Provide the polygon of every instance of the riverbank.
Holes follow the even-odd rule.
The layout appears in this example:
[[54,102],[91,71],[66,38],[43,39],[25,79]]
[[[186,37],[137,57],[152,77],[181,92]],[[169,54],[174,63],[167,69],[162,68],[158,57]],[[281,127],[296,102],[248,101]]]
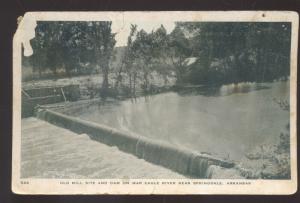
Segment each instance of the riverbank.
[[[81,100],[97,98],[101,97],[100,92],[101,94],[101,89],[103,78],[102,74],[98,74],[94,75],[87,75],[83,76],[69,77],[54,79],[34,80],[22,82],[22,88],[25,89],[41,88],[46,87],[64,86],[73,85],[79,85]],[[151,84],[147,89],[143,89],[140,82],[136,84],[136,88],[134,93],[130,93],[129,85],[124,78],[124,82],[119,84],[118,87],[114,87],[115,83],[115,79],[110,75],[109,80],[110,86],[105,97],[112,97],[118,99],[122,99],[131,98],[148,95],[155,94],[172,90],[175,83],[175,78],[169,78],[167,84],[163,78],[156,77],[151,79]]]
[[251,179],[291,179],[290,158],[290,141],[289,124],[285,126],[280,134],[278,143],[273,145],[269,144],[261,144],[257,146],[243,157],[239,162],[236,167],[240,172],[244,176]]

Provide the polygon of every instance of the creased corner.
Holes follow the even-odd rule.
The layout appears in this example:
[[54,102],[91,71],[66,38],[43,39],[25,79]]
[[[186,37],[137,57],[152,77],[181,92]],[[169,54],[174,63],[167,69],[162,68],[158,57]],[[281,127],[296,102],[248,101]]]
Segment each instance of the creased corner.
[[35,29],[37,25],[37,24],[33,14],[32,16],[32,13],[25,13],[25,15],[24,16],[20,16],[17,18],[17,22],[18,26],[14,38],[18,38],[18,39],[22,44],[24,48],[24,56],[30,56],[33,54],[33,50],[31,46],[30,41],[31,40],[34,38],[35,38]]

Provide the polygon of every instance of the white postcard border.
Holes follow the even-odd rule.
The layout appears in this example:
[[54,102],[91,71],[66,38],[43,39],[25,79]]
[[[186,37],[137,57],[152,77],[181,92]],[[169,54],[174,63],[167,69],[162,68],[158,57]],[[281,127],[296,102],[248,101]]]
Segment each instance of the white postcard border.
[[[292,22],[291,53],[290,101],[291,110],[290,115],[291,155],[291,180],[254,180],[214,179],[209,180],[197,179],[132,179],[128,180],[120,179],[20,179],[21,147],[21,44],[24,40],[24,33],[26,33],[26,26],[20,26],[14,37],[13,46],[13,141],[12,172],[12,192],[20,194],[294,194],[297,190],[297,150],[296,146],[297,140],[296,122],[297,110],[297,56],[298,34],[298,13],[289,11],[211,11],[207,12],[189,11],[180,11],[172,12],[169,11],[165,12],[34,12],[26,13],[22,20],[21,24],[27,20],[44,21],[108,21],[138,20],[143,21],[149,20],[162,22],[167,21],[189,21],[230,22]],[[140,182],[143,184],[133,184],[133,182]],[[177,182],[174,184],[168,184],[168,182]],[[114,184],[117,182],[121,184]]]

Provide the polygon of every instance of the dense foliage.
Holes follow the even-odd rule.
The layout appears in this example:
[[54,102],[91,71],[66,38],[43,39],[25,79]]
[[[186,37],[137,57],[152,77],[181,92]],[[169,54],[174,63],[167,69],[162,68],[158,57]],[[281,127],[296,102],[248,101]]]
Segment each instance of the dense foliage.
[[167,82],[169,77],[175,77],[177,84],[202,84],[216,85],[243,82],[257,82],[272,81],[276,79],[287,79],[289,72],[291,27],[289,23],[282,23],[276,22],[272,23],[224,22],[178,22],[172,32],[168,34],[163,26],[149,33],[143,30],[138,30],[137,25],[131,25],[131,31],[128,37],[128,41],[120,62],[116,67],[110,67],[110,62],[115,59],[114,55],[115,45],[115,35],[111,29],[112,22],[38,22],[36,30],[36,36],[31,42],[34,52],[32,56],[22,61],[33,67],[33,71],[38,72],[40,76],[46,71],[50,71],[56,76],[58,71],[63,71],[67,75],[95,73],[101,72],[103,77],[102,88],[109,88],[109,74],[115,73],[115,87],[119,87],[124,81],[124,77],[128,82],[130,90],[134,92],[138,82],[145,91],[151,87],[151,79],[160,76]]
[[214,84],[235,83],[247,81],[253,81],[258,82],[269,81],[289,76],[290,36],[290,24],[286,23],[179,23],[178,26],[184,31],[188,33],[191,44],[190,50],[194,50],[192,54],[198,58],[197,62],[186,72],[187,82],[196,83],[210,83]]
[[108,85],[109,63],[116,42],[114,38],[115,35],[111,32],[111,22],[106,22],[102,21],[96,22],[62,22],[58,21],[52,22],[40,21],[36,28],[36,37],[31,42],[34,52],[27,63],[31,63],[33,70],[39,72],[40,77],[44,71],[51,70],[56,76],[59,69],[66,72],[68,76],[77,73],[81,74],[90,73],[97,70],[98,66],[102,72],[104,80],[102,86],[107,89]]

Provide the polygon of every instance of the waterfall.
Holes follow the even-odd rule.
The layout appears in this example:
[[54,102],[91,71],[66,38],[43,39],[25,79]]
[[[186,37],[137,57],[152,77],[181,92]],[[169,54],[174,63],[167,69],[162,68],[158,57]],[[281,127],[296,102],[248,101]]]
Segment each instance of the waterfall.
[[108,145],[117,147],[124,152],[130,153],[138,157],[154,164],[163,166],[179,173],[198,178],[211,178],[216,166],[219,166],[227,168],[233,168],[234,163],[215,158],[208,155],[191,152],[187,150],[181,149],[170,144],[153,140],[142,136],[134,136],[130,134],[124,133],[104,125],[102,125],[88,121],[83,120],[49,110],[40,110],[37,111],[37,117],[58,126],[66,128],[77,133],[86,133],[93,139]]

